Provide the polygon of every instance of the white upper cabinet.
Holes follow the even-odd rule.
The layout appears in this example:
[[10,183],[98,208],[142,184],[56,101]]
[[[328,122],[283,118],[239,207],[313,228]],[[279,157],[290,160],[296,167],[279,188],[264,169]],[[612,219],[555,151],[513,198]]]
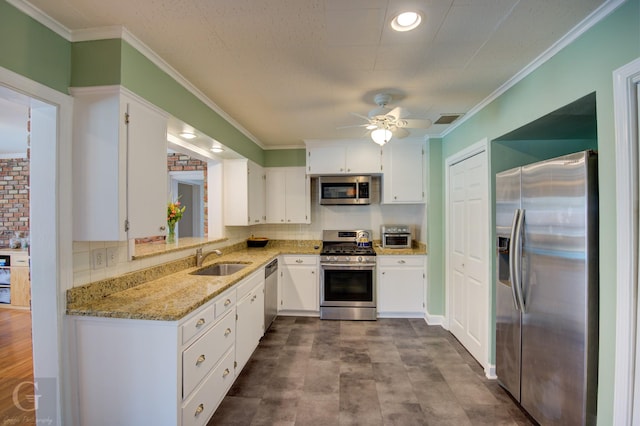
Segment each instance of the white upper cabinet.
[[266,192],[266,223],[310,223],[310,196],[309,177],[306,175],[304,167],[273,167],[269,168],[265,168]]
[[236,159],[232,160],[224,160],[224,185],[224,222],[226,226],[244,226],[265,223],[265,180],[263,167],[246,159]]
[[73,239],[79,241],[123,241],[128,239],[166,234],[167,172],[167,118],[163,112],[120,86],[111,86],[96,88],[72,88],[74,102],[73,172],[74,210],[79,213],[74,220]]
[[306,159],[307,163],[306,173],[310,175],[358,174],[381,174],[381,147],[370,140],[334,140],[330,141],[320,140],[305,140],[307,155]]
[[383,170],[383,203],[390,203],[419,204],[425,202],[426,185],[425,178],[426,174],[425,141],[401,139],[393,139],[384,146],[382,154]]

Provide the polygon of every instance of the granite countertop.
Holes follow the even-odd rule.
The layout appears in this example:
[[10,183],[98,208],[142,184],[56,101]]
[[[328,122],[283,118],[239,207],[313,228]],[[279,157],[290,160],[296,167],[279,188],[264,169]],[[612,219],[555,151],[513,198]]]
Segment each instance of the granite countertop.
[[[190,274],[200,268],[195,266],[195,255],[177,261],[74,288],[67,291],[67,315],[169,321],[177,321],[230,288],[281,254],[301,254],[320,255],[321,241],[281,241],[271,241],[265,248],[248,248],[242,244],[222,249],[222,256],[212,255],[206,258],[203,267],[217,263],[243,263],[248,265],[238,272],[225,276],[199,276]],[[386,249],[375,245],[375,250],[378,255],[426,255],[426,247],[419,244],[410,249]]]
[[[189,274],[200,268],[195,266],[195,257],[180,262],[188,267],[175,271],[162,271],[162,266],[135,272],[118,277],[74,288],[67,291],[67,315],[169,321],[175,321],[180,319],[233,286],[281,254],[319,254],[321,250],[314,248],[318,245],[302,245],[294,243],[287,244],[269,245],[264,248],[244,248],[226,253],[223,248],[223,256],[212,255],[205,260],[203,267],[217,263],[246,263],[247,267],[235,273],[225,276],[199,276]],[[180,265],[168,265],[180,269]],[[152,278],[145,281],[145,277]]]

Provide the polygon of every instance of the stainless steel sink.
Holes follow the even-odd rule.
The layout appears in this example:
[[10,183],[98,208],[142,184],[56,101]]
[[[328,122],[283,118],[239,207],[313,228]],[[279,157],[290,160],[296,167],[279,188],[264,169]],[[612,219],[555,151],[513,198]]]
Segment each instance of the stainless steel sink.
[[218,263],[202,268],[190,273],[190,274],[194,275],[217,276],[223,276],[230,275],[241,270],[247,266],[247,264],[237,263]]

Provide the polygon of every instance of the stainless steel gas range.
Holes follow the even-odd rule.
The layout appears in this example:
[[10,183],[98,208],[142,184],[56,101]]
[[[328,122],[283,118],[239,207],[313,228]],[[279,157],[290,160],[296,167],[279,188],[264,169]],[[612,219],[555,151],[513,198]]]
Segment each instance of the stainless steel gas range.
[[365,230],[324,230],[323,235],[323,246],[320,259],[320,319],[349,320],[376,320],[376,254],[371,245],[371,231]]

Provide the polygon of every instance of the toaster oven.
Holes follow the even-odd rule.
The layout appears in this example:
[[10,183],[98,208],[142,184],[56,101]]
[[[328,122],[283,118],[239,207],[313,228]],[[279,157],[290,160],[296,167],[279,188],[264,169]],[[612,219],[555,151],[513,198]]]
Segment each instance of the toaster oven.
[[412,234],[410,226],[406,225],[383,225],[381,228],[381,232],[382,248],[412,248]]

